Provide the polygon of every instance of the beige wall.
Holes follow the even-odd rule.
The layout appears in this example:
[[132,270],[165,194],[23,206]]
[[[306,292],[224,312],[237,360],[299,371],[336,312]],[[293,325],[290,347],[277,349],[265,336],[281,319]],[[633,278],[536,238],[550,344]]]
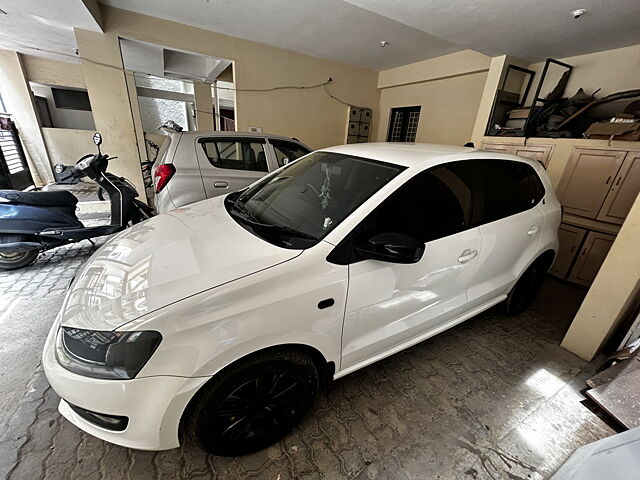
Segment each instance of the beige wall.
[[[565,96],[572,96],[582,87],[589,95],[599,88],[603,89],[596,95],[600,97],[620,91],[640,88],[638,77],[640,70],[640,44],[627,47],[583,55],[557,59],[574,66],[565,91]],[[528,65],[528,68],[540,73],[545,62]],[[539,78],[536,74],[532,88],[532,95],[535,90]],[[555,82],[550,81],[552,88]]]
[[139,192],[145,192],[140,163],[140,152],[138,148],[137,131],[135,127],[130,98],[130,93],[122,63],[119,41],[116,35],[96,33],[75,28],[76,39],[82,60],[82,67],[91,104],[96,128],[103,136],[102,152],[119,158],[110,163],[109,168],[110,172],[125,177],[133,183]]
[[72,129],[52,128],[42,128],[42,133],[49,153],[50,161],[52,166],[59,163],[69,165],[73,165],[84,155],[96,152],[96,148],[93,142],[93,131]]
[[86,88],[86,84],[82,67],[79,63],[65,62],[39,57],[23,55],[23,63],[27,77],[29,81],[51,85],[72,87],[77,88]]
[[376,141],[386,141],[391,108],[409,106],[421,106],[420,116],[416,138],[416,142],[448,144],[461,146],[471,140],[474,125],[482,93],[487,76],[486,72],[471,74],[383,89],[380,94],[379,111],[380,117],[375,137]]
[[435,80],[477,72],[488,70],[490,64],[491,58],[478,52],[471,50],[464,50],[458,52],[386,70],[379,72],[378,81],[378,87],[383,88]]
[[378,83],[379,88],[378,121],[373,129],[375,141],[386,141],[391,109],[395,107],[422,106],[416,138],[416,142],[462,145],[470,140],[484,88],[491,59],[477,52],[467,50],[460,52],[379,72]]
[[250,126],[262,127],[264,132],[281,134],[295,137],[315,148],[344,143],[346,136],[347,107],[328,97],[322,88],[307,90],[282,90],[271,92],[248,92],[241,89],[262,89],[285,85],[307,85],[321,83],[331,76],[335,81],[329,88],[334,95],[349,103],[375,108],[377,104],[377,73],[372,71],[268,46],[156,18],[122,10],[103,7],[102,11],[105,30],[109,36],[119,36],[158,44],[177,49],[230,59],[234,61],[234,74],[236,86],[236,104],[237,126],[240,131],[245,130]]

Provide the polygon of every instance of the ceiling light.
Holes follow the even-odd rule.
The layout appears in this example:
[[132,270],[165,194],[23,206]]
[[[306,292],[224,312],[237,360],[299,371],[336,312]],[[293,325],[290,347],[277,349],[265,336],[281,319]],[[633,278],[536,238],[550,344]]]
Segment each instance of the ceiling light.
[[383,47],[383,48],[389,45],[390,44],[389,42],[385,40],[381,40],[380,43],[381,47]]
[[571,12],[571,16],[572,15],[574,19],[577,19],[584,15],[586,12],[586,10],[582,8],[578,9],[577,9]]

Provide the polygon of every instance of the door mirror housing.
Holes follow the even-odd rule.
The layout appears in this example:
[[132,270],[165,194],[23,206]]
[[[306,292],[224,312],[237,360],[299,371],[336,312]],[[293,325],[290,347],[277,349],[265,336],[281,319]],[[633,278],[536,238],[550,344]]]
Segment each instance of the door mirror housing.
[[416,263],[422,258],[425,248],[425,244],[414,238],[405,234],[393,232],[387,232],[374,235],[365,241],[358,244],[355,248],[357,255],[364,259],[369,259],[382,261],[392,263],[409,264]]

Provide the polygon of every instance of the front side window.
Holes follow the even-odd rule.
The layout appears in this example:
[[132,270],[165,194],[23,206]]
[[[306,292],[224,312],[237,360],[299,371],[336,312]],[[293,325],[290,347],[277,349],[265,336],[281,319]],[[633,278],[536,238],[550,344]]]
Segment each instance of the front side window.
[[368,236],[380,233],[395,232],[409,235],[425,243],[440,238],[455,234],[466,229],[471,225],[472,189],[472,172],[464,161],[451,164],[438,166],[417,175],[408,181],[383,203],[362,223]]
[[198,140],[201,145],[209,161],[214,167],[228,169],[267,172],[268,168],[264,147],[264,143],[256,139],[222,138],[202,138]]
[[270,143],[273,145],[278,164],[280,167],[301,157],[309,153],[309,150],[298,144],[281,140],[270,140]]
[[318,242],[372,195],[400,173],[405,167],[358,157],[328,152],[315,152],[286,167],[281,171],[267,176],[246,190],[230,194],[225,200],[226,209],[241,225],[267,241],[288,248],[307,248]]
[[480,217],[477,223],[488,223],[528,210],[536,205],[544,195],[544,188],[535,170],[529,165],[525,163],[506,160],[477,160],[478,180],[479,193],[478,197],[478,210]]

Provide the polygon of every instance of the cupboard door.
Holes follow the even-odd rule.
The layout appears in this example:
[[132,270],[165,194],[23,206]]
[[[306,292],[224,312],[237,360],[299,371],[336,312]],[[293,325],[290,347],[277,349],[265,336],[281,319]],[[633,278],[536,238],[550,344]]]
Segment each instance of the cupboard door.
[[501,144],[487,142],[483,142],[482,147],[483,150],[494,152],[501,153],[513,154],[515,150],[515,145]]
[[608,222],[622,224],[640,191],[640,152],[629,152],[626,157],[618,173],[599,213],[597,219]]
[[591,231],[588,234],[577,260],[567,280],[581,285],[588,286],[593,282],[613,243],[615,236]]
[[553,149],[553,145],[532,145],[530,146],[516,146],[514,154],[537,161],[542,164],[543,167],[547,168]]
[[624,159],[627,152],[614,150],[603,150],[575,148],[569,160],[559,184],[557,192],[559,200],[564,207],[564,212],[589,218],[595,219],[599,212]]
[[580,251],[580,247],[585,236],[588,230],[566,224],[561,224],[558,231],[559,241],[559,250],[550,273],[555,276],[561,278],[565,278],[575,258]]

